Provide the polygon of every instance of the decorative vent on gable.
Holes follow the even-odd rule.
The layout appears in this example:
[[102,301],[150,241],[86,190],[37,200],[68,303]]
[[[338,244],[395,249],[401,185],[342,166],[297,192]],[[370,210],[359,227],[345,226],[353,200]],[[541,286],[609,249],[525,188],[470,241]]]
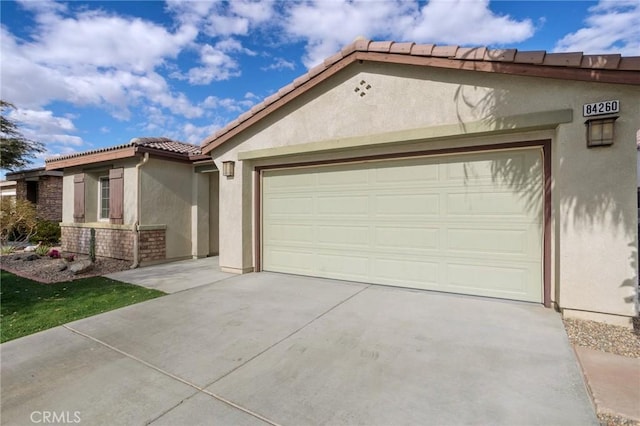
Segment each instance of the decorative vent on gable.
[[360,96],[360,97],[364,97],[372,88],[371,84],[367,83],[365,80],[361,80],[358,85],[354,88],[354,92]]

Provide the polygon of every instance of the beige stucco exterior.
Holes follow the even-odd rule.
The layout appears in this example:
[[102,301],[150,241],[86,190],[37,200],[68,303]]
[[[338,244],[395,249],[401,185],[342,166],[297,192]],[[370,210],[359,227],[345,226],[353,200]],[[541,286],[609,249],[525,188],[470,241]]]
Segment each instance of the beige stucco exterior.
[[[636,133],[640,127],[640,86],[610,84],[378,63],[365,62],[353,64],[287,104],[211,152],[219,170],[223,161],[236,161],[235,177],[220,179],[220,265],[225,271],[250,272],[254,266],[254,170],[256,166],[474,146],[551,139],[552,198],[551,213],[551,298],[566,314],[599,319],[625,324],[637,311],[637,218],[635,186],[637,175],[636,152]],[[620,100],[621,109],[616,124],[616,137],[613,147],[586,148],[582,104],[612,99]]]
[[[140,230],[161,229],[165,230],[166,246],[165,261],[193,257],[204,257],[212,254],[210,245],[217,252],[217,207],[210,215],[212,204],[210,197],[217,199],[217,173],[195,173],[193,163],[151,157],[144,163],[141,156],[111,162],[107,164],[68,168],[64,170],[63,185],[63,216],[62,223],[66,226],[90,227],[109,229],[134,229],[137,221]],[[98,204],[98,180],[100,176],[108,175],[108,169],[123,167],[124,200],[123,225],[112,225],[107,221],[97,220]],[[74,176],[78,173],[85,173],[85,223],[74,224],[73,212],[74,200]],[[140,188],[140,196],[138,199],[138,188]],[[138,200],[140,200],[138,216]]]

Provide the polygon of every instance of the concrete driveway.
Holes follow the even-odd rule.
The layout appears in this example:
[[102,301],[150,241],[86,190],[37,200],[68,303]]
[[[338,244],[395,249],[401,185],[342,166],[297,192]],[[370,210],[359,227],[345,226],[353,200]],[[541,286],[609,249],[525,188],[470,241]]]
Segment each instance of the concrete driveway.
[[2,344],[2,425],[31,424],[49,412],[86,425],[162,425],[223,424],[242,425],[279,424],[283,425],[354,424],[377,425],[430,424],[579,425],[598,424],[574,355],[568,343],[559,315],[541,306],[269,273],[231,277]]

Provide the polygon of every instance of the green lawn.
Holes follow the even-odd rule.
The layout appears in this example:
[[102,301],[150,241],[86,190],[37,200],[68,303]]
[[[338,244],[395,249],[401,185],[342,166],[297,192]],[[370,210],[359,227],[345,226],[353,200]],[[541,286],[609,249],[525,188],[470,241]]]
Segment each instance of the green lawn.
[[4,342],[76,320],[164,295],[165,293],[128,284],[103,277],[93,277],[55,284],[42,284],[29,279],[20,277],[5,271],[0,271],[0,342]]

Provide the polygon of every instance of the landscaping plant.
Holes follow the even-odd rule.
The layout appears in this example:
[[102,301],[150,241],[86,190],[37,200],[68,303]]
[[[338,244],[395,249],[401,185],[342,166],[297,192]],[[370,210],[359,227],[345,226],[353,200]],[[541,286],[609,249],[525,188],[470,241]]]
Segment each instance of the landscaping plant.
[[32,242],[42,241],[42,243],[50,245],[54,245],[58,243],[60,239],[61,235],[61,229],[58,223],[56,222],[45,220],[38,220],[36,230],[36,232],[31,239]]
[[95,232],[96,232],[94,228],[91,228],[90,231],[89,252],[89,257],[92,263],[96,261],[95,238]]
[[40,256],[47,256],[49,253],[51,249],[51,247],[52,246],[39,244],[35,249],[35,253]]
[[23,242],[29,241],[36,234],[38,222],[35,205],[26,200],[13,200],[5,197],[0,200],[0,243],[4,246],[8,241]]

